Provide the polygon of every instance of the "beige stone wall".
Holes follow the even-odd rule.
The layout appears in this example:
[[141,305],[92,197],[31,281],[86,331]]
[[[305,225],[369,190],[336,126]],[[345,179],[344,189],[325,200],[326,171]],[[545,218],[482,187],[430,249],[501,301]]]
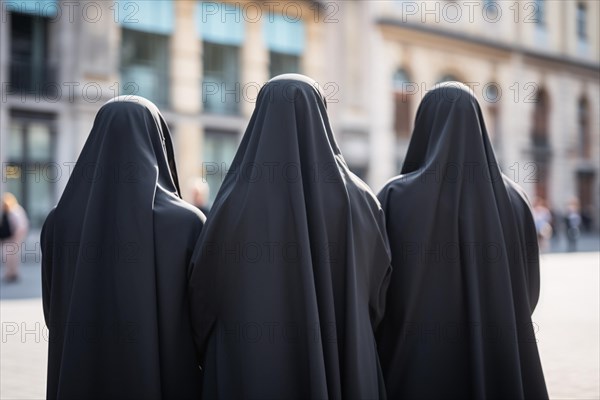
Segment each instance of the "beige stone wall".
[[[576,2],[551,1],[547,1],[545,42],[538,32],[536,25],[526,19],[533,9],[529,6],[532,2],[521,1],[519,5],[521,15],[518,23],[513,22],[513,11],[508,9],[508,2],[501,5],[505,14],[499,23],[492,24],[483,20],[470,22],[449,23],[442,18],[437,24],[432,15],[427,13],[424,23],[422,13],[412,16],[403,15],[402,2],[372,2],[370,12],[374,19],[367,25],[360,25],[360,19],[354,16],[355,26],[363,26],[363,35],[369,37],[369,57],[353,58],[352,62],[361,63],[370,87],[369,95],[360,105],[353,99],[346,99],[338,106],[336,124],[343,126],[351,125],[351,111],[367,111],[369,115],[370,160],[368,181],[375,190],[397,172],[395,160],[404,156],[407,141],[398,143],[393,132],[393,98],[392,75],[397,68],[404,68],[412,81],[420,85],[418,95],[411,105],[411,113],[414,119],[418,102],[443,74],[449,73],[474,86],[490,130],[494,130],[496,151],[505,173],[517,180],[533,196],[535,188],[531,155],[531,134],[536,90],[543,87],[548,91],[550,101],[549,132],[552,155],[550,168],[549,199],[555,209],[562,211],[567,200],[577,194],[576,170],[582,163],[577,154],[578,139],[577,100],[585,92],[590,103],[590,130],[592,137],[592,158],[586,163],[595,167],[595,204],[598,206],[600,149],[600,81],[598,71],[585,65],[598,64],[598,2],[585,1],[588,11],[588,53],[581,53],[576,34]],[[490,82],[498,83],[502,91],[502,99],[495,105],[498,111],[497,130],[491,126],[490,111],[492,104],[483,101],[482,87]],[[442,30],[442,34],[428,33],[403,27],[383,26],[372,23],[377,18],[406,18],[411,22]],[[482,38],[500,44],[497,48],[476,42]],[[466,40],[443,35],[444,30],[466,36]],[[350,79],[346,77],[341,83],[351,85]],[[422,2],[407,2],[422,7]],[[352,12],[345,12],[343,16],[352,17]],[[428,4],[429,12],[435,7]],[[351,24],[350,18],[343,23]],[[473,36],[477,41],[467,40]]]
[[[494,142],[502,165],[509,176],[514,174],[510,167],[517,168],[519,182],[533,195],[534,184],[523,180],[528,171],[523,168],[530,159],[529,153],[533,105],[524,99],[532,91],[525,88],[528,83],[546,86],[550,97],[550,139],[553,150],[550,191],[552,205],[560,209],[566,200],[576,193],[575,172],[582,162],[577,155],[577,99],[585,92],[590,103],[593,158],[589,162],[598,169],[600,158],[600,84],[598,72],[583,64],[599,66],[600,1],[584,0],[588,10],[588,53],[582,52],[576,36],[576,1],[547,0],[546,46],[542,45],[534,23],[525,21],[532,1],[519,0],[520,19],[514,23],[513,2],[501,2],[502,18],[493,24],[482,17],[482,7],[476,7],[472,22],[466,13],[457,23],[442,18],[436,23],[432,14],[423,15],[424,1],[329,1],[315,21],[315,2],[301,0],[295,3],[302,9],[306,30],[306,48],[301,60],[302,71],[327,87],[326,93],[332,100],[328,106],[335,134],[350,164],[367,168],[367,182],[377,191],[387,180],[398,172],[397,164],[404,156],[409,141],[397,141],[394,134],[394,112],[392,78],[395,69],[404,68],[420,88],[409,109],[414,117],[420,99],[442,75],[450,73],[467,82],[479,83],[474,90],[481,100],[483,84],[497,81],[502,91]],[[9,99],[0,110],[0,130],[6,132],[10,108],[55,112],[57,116],[57,162],[70,162],[75,160],[91,127],[95,113],[111,93],[110,86],[119,80],[120,27],[115,22],[92,26],[81,21],[70,24],[64,18],[55,29],[56,55],[61,64],[61,81],[99,82],[106,98],[96,104],[77,101],[52,104],[29,102],[22,104],[19,99]],[[190,180],[202,173],[202,155],[204,132],[208,129],[226,129],[237,133],[240,139],[254,107],[254,100],[243,99],[239,116],[217,116],[203,113],[201,100],[202,60],[202,42],[196,31],[193,17],[195,1],[177,1],[175,5],[175,30],[170,41],[170,105],[163,112],[174,134],[178,166],[184,195],[188,198]],[[251,82],[261,85],[268,79],[268,52],[264,43],[262,21],[245,23],[245,40],[241,50],[241,86]],[[384,17],[402,19],[404,3],[415,3],[420,9],[417,14],[407,17],[407,22],[443,30],[441,35],[406,28],[378,25],[377,20]],[[2,24],[0,38],[0,77],[6,80],[8,64],[7,24]],[[91,54],[80,38],[97,41],[104,37],[103,54]],[[443,34],[449,32],[495,43],[500,46],[491,46]],[[489,121],[491,105],[481,102],[485,116]],[[0,139],[0,156],[7,145],[4,133]],[[595,187],[597,205],[600,177],[597,173]],[[456,1],[465,14],[468,10],[465,1]],[[439,1],[439,13],[451,2]],[[519,87],[520,99],[513,99],[515,87]],[[106,66],[99,65],[93,56],[106,61]],[[281,11],[287,2],[283,1],[275,8]],[[427,0],[429,12],[437,7]],[[535,56],[528,53],[541,53],[547,56]],[[250,2],[237,0],[243,5]]]
[[[268,50],[265,45],[263,35],[263,22],[267,17],[268,8],[263,9],[262,19],[256,20],[246,20],[244,42],[240,50],[240,86],[247,88],[247,92],[242,92],[239,116],[203,115],[201,98],[202,64],[202,41],[197,34],[193,17],[195,1],[176,1],[176,29],[171,38],[170,70],[171,76],[171,109],[165,112],[172,127],[182,191],[185,199],[190,200],[190,186],[192,181],[203,174],[202,164],[208,160],[203,160],[203,146],[205,129],[224,129],[236,132],[240,138],[247,122],[254,109],[257,90],[269,79],[268,72],[269,65]],[[319,81],[324,75],[323,29],[320,24],[315,22],[310,2],[299,2],[306,29],[306,51],[302,58],[301,67],[304,72]],[[281,11],[285,5],[285,1],[277,4],[272,3],[274,11]],[[235,1],[243,8],[251,1]]]

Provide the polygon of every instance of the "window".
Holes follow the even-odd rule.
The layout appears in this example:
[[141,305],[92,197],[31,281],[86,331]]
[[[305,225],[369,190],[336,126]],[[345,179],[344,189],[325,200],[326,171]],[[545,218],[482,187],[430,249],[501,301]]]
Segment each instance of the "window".
[[485,86],[484,99],[485,101],[490,103],[495,104],[499,101],[499,85],[495,83],[490,83]]
[[411,117],[410,113],[412,96],[408,92],[410,81],[407,72],[403,69],[398,69],[395,73],[393,78],[394,92],[394,130],[397,138],[409,138],[410,136]]
[[237,46],[225,45],[216,43],[204,42],[203,49],[203,57],[204,75],[202,85],[202,92],[204,108],[206,112],[222,114],[235,114],[239,113],[239,104],[241,99],[240,76],[240,48]]
[[172,34],[175,24],[175,12],[173,0],[116,0],[111,8],[110,15],[116,17],[119,23],[123,28],[127,29],[164,35],[168,35]]
[[597,191],[594,190],[596,175],[593,170],[582,170],[584,169],[576,171],[577,192],[579,203],[580,203],[583,228],[589,230],[593,226],[596,215],[597,206],[594,206],[594,201]]
[[536,147],[545,147],[549,145],[548,134],[548,117],[549,115],[547,95],[545,89],[539,89],[534,106],[534,118],[532,136],[533,145]]
[[483,6],[483,15],[486,20],[492,19],[493,20],[498,17],[499,17],[499,13],[501,9],[501,5],[498,2],[498,0],[485,0]]
[[287,73],[297,73],[301,72],[301,57],[304,51],[305,31],[304,22],[299,19],[293,19],[287,16],[270,13],[265,19],[264,24],[264,37],[269,53],[270,58],[269,71],[271,77]]
[[583,41],[587,40],[587,12],[585,4],[582,2],[577,2],[577,35],[579,39]]
[[535,5],[534,3],[535,11],[535,21],[538,26],[545,26],[546,20],[545,22],[546,14],[546,7],[545,0],[535,0]]
[[209,202],[212,204],[227,172],[230,167],[238,147],[238,136],[236,132],[231,131],[211,130],[205,130],[203,148],[203,175],[210,188],[210,195]]
[[41,16],[16,13],[11,13],[10,65],[10,83],[12,91],[24,93],[54,95],[56,88],[56,68],[49,63],[48,56],[49,18]]
[[203,62],[202,100],[205,112],[221,114],[238,114],[240,109],[239,105],[241,101],[240,64],[241,47],[244,41],[245,29],[244,20],[239,4],[228,3],[198,2],[195,13],[196,29],[198,36],[203,42],[202,58]]
[[8,161],[3,165],[4,171],[3,175],[6,182],[5,190],[14,194],[27,212],[32,226],[40,228],[55,202],[54,184],[60,179],[68,178],[64,170],[54,163],[54,157],[55,139],[52,115],[22,113],[12,113],[9,127],[6,160]]
[[120,67],[121,77],[120,94],[140,95],[149,99],[160,106],[168,105],[170,95],[169,88],[170,84],[169,73],[169,39],[174,29],[174,2],[170,0],[136,1],[124,0],[117,0],[114,5],[117,11],[115,15],[122,28],[121,49],[121,63]]
[[121,94],[139,95],[149,99],[158,105],[167,105],[169,98],[169,65],[168,60],[169,36],[127,29],[122,29],[121,60],[121,85],[120,90]]
[[270,51],[269,54],[270,63],[269,68],[270,78],[281,74],[290,73],[300,73],[300,56],[287,54]]
[[589,159],[591,155],[591,138],[589,128],[589,104],[587,98],[581,97],[578,103],[578,126],[579,156],[585,159]]
[[548,127],[549,109],[549,101],[547,93],[542,87],[538,91],[534,107],[533,124],[533,128],[531,134],[533,157],[535,164],[535,177],[534,177],[537,196],[548,201],[548,187],[549,165],[551,151],[550,147]]

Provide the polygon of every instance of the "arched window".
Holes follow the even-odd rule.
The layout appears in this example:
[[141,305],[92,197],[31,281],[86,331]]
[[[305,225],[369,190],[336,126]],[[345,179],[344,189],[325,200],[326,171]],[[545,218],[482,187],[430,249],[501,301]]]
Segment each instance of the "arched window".
[[590,158],[591,154],[591,140],[589,128],[589,103],[586,97],[582,96],[578,102],[578,126],[579,156],[586,159]]
[[550,152],[550,145],[548,128],[549,110],[549,100],[548,95],[545,89],[540,88],[537,94],[534,107],[533,122],[533,127],[531,135],[533,154],[533,159],[535,163],[535,175],[536,195],[543,199],[548,200],[548,180]]
[[549,111],[548,96],[544,88],[540,88],[536,97],[534,109],[534,117],[532,135],[532,140],[534,147],[545,147],[549,145],[548,134],[548,121]]
[[[581,213],[585,228],[589,229],[593,224],[595,215],[594,208],[594,190],[596,175],[593,168],[585,167],[586,163],[582,163],[581,167],[576,171],[577,189],[578,198],[581,206]],[[590,105],[587,97],[584,95],[579,98],[577,105],[578,146],[578,154],[580,159],[587,160],[591,159],[592,142],[592,138],[590,130]]]
[[393,78],[394,100],[394,128],[397,138],[406,138],[410,137],[411,116],[410,113],[413,85],[410,81],[408,74],[405,69],[398,69],[394,74]]

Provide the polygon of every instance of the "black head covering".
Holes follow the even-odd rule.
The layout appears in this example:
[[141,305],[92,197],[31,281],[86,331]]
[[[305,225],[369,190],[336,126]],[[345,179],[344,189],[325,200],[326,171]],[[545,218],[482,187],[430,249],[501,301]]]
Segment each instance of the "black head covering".
[[97,114],[93,127],[58,204],[46,220],[42,233],[42,270],[44,314],[50,333],[47,394],[48,399],[117,398],[196,398],[200,392],[198,363],[195,356],[187,300],[187,268],[194,244],[201,232],[204,216],[181,200],[169,131],[156,106],[144,98],[125,95],[106,103]]
[[329,122],[324,99],[315,82],[301,75],[283,75],[270,80],[259,93],[256,107],[241,144],[217,197],[195,253],[191,281],[192,316],[204,370],[204,394],[205,398],[302,399],[375,399],[384,394],[373,331],[382,316],[390,262],[382,211],[377,200],[368,187],[350,172],[335,141]]
[[386,216],[394,270],[388,293],[386,315],[378,333],[379,347],[389,398],[432,399],[436,398],[453,399],[483,398],[512,399],[537,399],[548,398],[530,316],[536,304],[539,293],[539,265],[536,233],[528,203],[520,189],[501,174],[495,159],[478,102],[464,85],[452,82],[435,88],[424,97],[417,113],[414,130],[401,175],[391,180],[379,194]]

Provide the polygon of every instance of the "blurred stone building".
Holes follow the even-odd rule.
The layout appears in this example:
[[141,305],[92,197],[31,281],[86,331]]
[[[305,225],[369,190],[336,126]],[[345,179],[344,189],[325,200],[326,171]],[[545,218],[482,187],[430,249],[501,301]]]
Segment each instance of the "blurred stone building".
[[117,1],[1,0],[0,75],[2,101],[0,112],[0,155],[2,159],[2,191],[11,191],[19,197],[37,227],[58,199],[100,106],[116,94],[137,94],[150,98],[161,108],[174,136],[178,166],[185,197],[189,195],[188,185],[197,175],[207,178],[213,199],[251,115],[258,90],[272,76],[287,72],[301,72],[314,78],[326,95],[334,129],[350,167],[376,190],[399,171],[405,154],[416,109],[422,96],[438,82],[457,79],[471,85],[480,100],[503,171],[524,186],[530,194],[546,198],[552,207],[560,211],[569,197],[578,196],[584,209],[598,219],[600,112],[599,2],[593,1],[385,1],[250,1],[202,2],[195,0],[121,0]]
[[[369,143],[370,155],[366,158],[369,181],[376,189],[399,169],[408,145],[414,117],[420,98],[438,82],[456,80],[464,82],[473,89],[484,111],[486,123],[503,172],[526,188],[531,197],[543,197],[559,215],[571,198],[578,197],[584,213],[593,221],[598,221],[599,198],[598,169],[600,162],[600,3],[596,1],[556,1],[552,0],[492,1],[404,1],[344,2],[341,20],[347,25],[350,20],[358,21],[353,25],[366,27],[354,30],[353,47],[347,50],[343,63],[354,67],[339,84],[353,94],[342,96],[347,112],[339,121],[350,133],[356,124],[349,121],[362,114],[363,142]],[[348,36],[335,36],[339,40],[348,40]],[[355,111],[347,102],[355,100]]]

